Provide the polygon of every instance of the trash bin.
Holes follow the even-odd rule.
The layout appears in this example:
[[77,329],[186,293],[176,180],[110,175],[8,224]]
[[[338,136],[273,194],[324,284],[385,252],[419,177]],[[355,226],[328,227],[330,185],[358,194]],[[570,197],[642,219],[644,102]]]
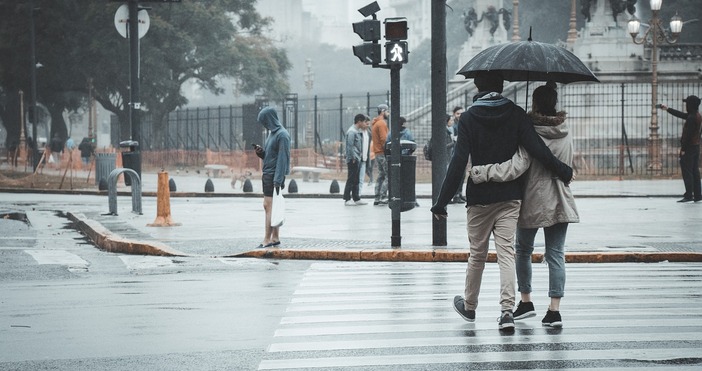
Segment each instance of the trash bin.
[[107,181],[110,174],[116,167],[116,153],[96,153],[95,170],[95,184],[99,185],[102,178]]
[[[416,180],[416,155],[413,154],[417,148],[417,144],[415,142],[406,140],[400,140],[401,150],[401,162],[400,171],[401,193],[400,197],[401,201],[401,212],[412,210],[417,205],[415,188]],[[385,150],[386,156],[390,156],[391,156],[391,143],[387,142]],[[392,160],[391,157],[388,157],[387,162],[389,167]],[[388,177],[388,183],[390,184],[392,177]]]
[[[128,168],[134,170],[138,175],[141,179],[141,163],[139,147],[139,143],[136,141],[130,140],[119,142],[120,147],[122,150],[121,154],[122,158],[122,164],[124,168]],[[125,185],[131,186],[131,176],[124,174]]]

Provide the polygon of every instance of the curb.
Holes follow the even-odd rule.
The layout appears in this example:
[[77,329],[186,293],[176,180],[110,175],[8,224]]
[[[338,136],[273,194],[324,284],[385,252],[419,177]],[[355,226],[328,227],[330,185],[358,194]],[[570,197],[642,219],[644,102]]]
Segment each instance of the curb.
[[178,251],[166,245],[157,242],[151,243],[130,240],[122,238],[110,231],[101,224],[93,220],[88,219],[84,214],[68,212],[67,216],[75,225],[77,229],[85,235],[99,248],[108,252],[141,255],[164,256],[188,256],[188,254]]
[[[249,251],[244,253],[220,256],[224,258],[246,258],[310,260],[364,261],[407,262],[468,262],[469,250],[423,249],[414,249],[410,250],[394,249],[327,250],[311,249],[282,249],[271,248]],[[66,212],[68,219],[72,221],[77,229],[90,239],[98,247],[106,252],[156,256],[184,257],[193,255],[176,250],[167,245],[156,241],[150,242],[136,241],[123,238],[107,229],[100,223],[88,218],[83,213]],[[688,252],[632,252],[628,253],[614,252],[573,252],[565,254],[566,263],[647,263],[670,262],[702,262],[702,253]],[[544,261],[544,253],[533,253],[532,262],[539,263]],[[494,263],[498,260],[495,252],[488,252],[487,262]]]
[[[355,261],[395,261],[418,262],[467,262],[469,255],[468,250],[458,251],[436,250],[385,250],[371,249],[351,251],[347,250],[336,251],[332,250],[318,250],[302,249],[298,250],[282,249],[268,249],[264,250],[255,250],[240,254],[225,256],[223,257],[243,257],[275,259],[324,260]],[[644,263],[673,262],[702,262],[702,253],[674,252],[606,253],[573,252],[566,254],[566,263]],[[544,261],[544,254],[535,252],[532,256],[532,262],[539,263]],[[494,264],[497,260],[496,253],[490,251],[486,261]]]

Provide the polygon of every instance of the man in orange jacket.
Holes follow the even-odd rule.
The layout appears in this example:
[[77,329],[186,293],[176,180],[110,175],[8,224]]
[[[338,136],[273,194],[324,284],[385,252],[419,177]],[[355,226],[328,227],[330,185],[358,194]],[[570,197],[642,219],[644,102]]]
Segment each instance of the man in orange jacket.
[[378,172],[376,179],[375,194],[375,198],[374,205],[387,205],[388,201],[387,190],[388,192],[387,171],[387,160],[385,154],[384,148],[389,130],[389,128],[386,120],[389,115],[389,107],[385,104],[378,105],[378,116],[373,119],[371,131],[372,143],[372,151],[375,155],[375,163],[377,164]]

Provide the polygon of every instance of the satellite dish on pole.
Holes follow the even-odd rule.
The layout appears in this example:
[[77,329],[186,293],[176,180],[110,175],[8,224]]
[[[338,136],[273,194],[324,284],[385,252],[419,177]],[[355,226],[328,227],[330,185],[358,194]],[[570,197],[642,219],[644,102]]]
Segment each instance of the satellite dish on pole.
[[[127,4],[122,4],[117,10],[115,14],[114,23],[116,28],[118,32],[122,37],[126,38],[128,37],[129,19],[129,9]],[[138,11],[138,37],[141,38],[146,34],[150,26],[150,19],[148,14],[146,10],[143,9]]]

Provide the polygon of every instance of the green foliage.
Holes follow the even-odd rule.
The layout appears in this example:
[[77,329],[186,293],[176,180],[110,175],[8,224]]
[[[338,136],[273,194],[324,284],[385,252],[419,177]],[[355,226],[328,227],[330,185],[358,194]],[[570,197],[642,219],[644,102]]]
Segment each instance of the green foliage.
[[[265,94],[272,98],[282,97],[288,90],[285,76],[290,67],[286,54],[261,33],[270,20],[261,17],[255,10],[255,0],[187,0],[177,3],[149,2],[150,29],[140,41],[140,93],[142,104],[153,115],[158,136],[160,118],[188,102],[181,92],[181,86],[187,82],[193,82],[216,94],[224,92],[219,83],[224,77],[240,79],[241,91],[246,94]],[[121,37],[115,29],[114,22],[115,11],[123,3],[104,0],[34,0],[35,6],[41,9],[35,16],[37,61],[44,66],[37,71],[38,101],[54,108],[52,113],[75,109],[84,104],[88,89],[88,81],[92,81],[96,99],[125,123],[128,116],[129,84],[129,40]],[[0,93],[0,98],[15,94],[18,89],[25,90],[25,101],[29,90],[29,38],[28,34],[29,0],[15,1],[0,1]],[[10,133],[18,132],[18,121],[11,118],[17,115],[6,108],[17,105],[16,99],[5,99],[0,102],[0,113],[3,123],[14,122],[17,127],[7,128]]]

